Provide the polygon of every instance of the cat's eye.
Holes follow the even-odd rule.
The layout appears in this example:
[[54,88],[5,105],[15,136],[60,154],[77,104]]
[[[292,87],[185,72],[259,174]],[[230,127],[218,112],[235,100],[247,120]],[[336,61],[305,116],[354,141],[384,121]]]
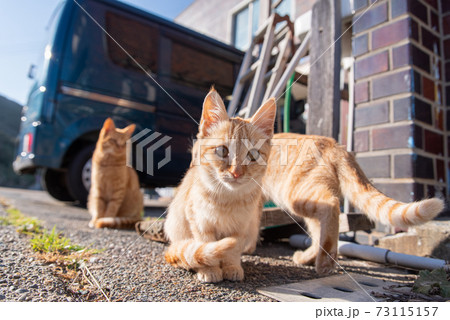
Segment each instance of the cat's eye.
[[220,147],[216,147],[215,150],[216,155],[222,158],[224,158],[228,156],[229,152],[228,148],[225,146],[218,146]]
[[255,161],[260,157],[260,153],[255,149],[251,149],[250,151],[249,149],[247,156],[251,161]]

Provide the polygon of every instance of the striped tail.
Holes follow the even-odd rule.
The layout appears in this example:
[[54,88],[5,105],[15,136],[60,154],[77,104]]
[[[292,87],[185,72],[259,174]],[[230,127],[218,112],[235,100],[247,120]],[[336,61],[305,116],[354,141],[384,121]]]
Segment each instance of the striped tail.
[[376,189],[367,178],[352,155],[344,151],[341,160],[337,166],[337,170],[342,193],[357,207],[369,216],[371,219],[379,221],[386,225],[390,225],[401,228],[424,223],[436,217],[444,208],[444,203],[441,199],[435,198],[409,203],[400,202],[388,197]]
[[199,242],[192,239],[173,243],[169,247],[165,254],[166,261],[175,267],[181,267],[187,269],[191,269],[210,266],[210,267],[219,266],[221,260],[228,251],[233,249],[236,245],[237,241],[235,238],[228,237],[221,240],[212,242]]
[[102,217],[104,218],[100,218],[95,221],[95,228],[105,228],[126,229],[133,229],[138,221],[140,221],[143,219],[134,217],[135,218],[125,217]]

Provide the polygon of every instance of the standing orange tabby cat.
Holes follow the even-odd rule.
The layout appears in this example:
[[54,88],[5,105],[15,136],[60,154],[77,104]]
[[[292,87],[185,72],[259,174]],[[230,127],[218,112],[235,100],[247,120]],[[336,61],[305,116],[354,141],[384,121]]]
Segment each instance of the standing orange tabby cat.
[[319,136],[312,136],[288,133],[274,135],[267,170],[262,186],[267,197],[272,199],[288,212],[304,218],[313,241],[312,246],[305,251],[298,251],[293,255],[294,262],[301,264],[307,264],[315,262],[316,271],[320,273],[330,272],[335,268],[339,227],[340,201],[341,195],[345,196],[357,207],[367,214],[371,219],[380,221],[385,224],[400,227],[405,227],[426,222],[439,214],[443,209],[443,201],[436,198],[410,203],[402,203],[388,197],[377,190],[366,177],[360,168],[353,155],[349,153],[333,139]]
[[229,118],[223,103],[218,93],[213,88],[205,98],[201,121],[195,147],[198,157],[194,158],[191,167],[184,178],[174,199],[168,208],[168,216],[165,223],[165,232],[171,243],[165,255],[166,260],[174,266],[196,270],[199,280],[206,282],[216,282],[225,279],[236,281],[243,279],[244,274],[240,261],[241,253],[255,250],[258,237],[262,204],[262,191],[259,186],[266,169],[264,163],[269,155],[276,108],[274,99],[267,100],[251,119]]
[[99,136],[93,156],[92,161],[91,186],[88,201],[88,209],[92,217],[88,226],[98,228],[106,227],[113,228],[132,228],[137,221],[141,220],[141,214],[143,210],[143,196],[140,190],[138,177],[134,169],[126,166],[126,143],[135,129],[134,123],[123,129],[117,129],[112,119],[108,118],[105,122]]

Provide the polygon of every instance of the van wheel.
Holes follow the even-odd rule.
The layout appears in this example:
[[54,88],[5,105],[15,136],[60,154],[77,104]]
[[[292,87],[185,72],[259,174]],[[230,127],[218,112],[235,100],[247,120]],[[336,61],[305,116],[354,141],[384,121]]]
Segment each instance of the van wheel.
[[52,169],[48,168],[45,168],[42,175],[41,179],[41,183],[45,190],[54,198],[60,201],[68,201],[72,202],[74,199],[69,192],[67,186],[67,181],[66,172]]
[[75,155],[70,163],[69,162],[67,177],[68,189],[70,193],[82,206],[86,206],[89,191],[91,182],[92,155],[95,148],[94,143],[82,149],[77,153]]

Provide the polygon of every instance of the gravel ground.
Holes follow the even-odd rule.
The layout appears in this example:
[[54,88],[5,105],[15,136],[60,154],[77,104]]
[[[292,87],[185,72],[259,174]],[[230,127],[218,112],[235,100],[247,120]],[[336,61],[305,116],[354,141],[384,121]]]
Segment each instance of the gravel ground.
[[[140,238],[135,231],[114,230],[110,229],[94,230],[88,228],[89,215],[87,210],[52,200],[45,192],[0,188],[0,196],[27,215],[36,217],[44,222],[44,226],[49,229],[55,226],[75,243],[104,251],[90,258],[87,264],[90,271],[111,301],[275,301],[258,293],[256,288],[297,282],[318,277],[312,267],[301,267],[294,265],[291,258],[294,250],[285,243],[264,243],[258,247],[255,254],[243,256],[242,260],[245,273],[245,281],[236,283],[227,281],[216,284],[205,284],[198,281],[193,273],[172,267],[165,262],[163,256],[166,245]],[[31,250],[27,236],[18,234],[13,227],[0,227],[0,301],[76,301],[105,300],[100,292],[74,292],[71,288],[71,281],[62,278],[58,273],[58,266],[40,261]],[[339,262],[349,271],[410,283],[416,277],[396,269],[390,269],[380,265],[363,261],[345,260]],[[0,214],[5,215],[4,210],[0,208]]]

